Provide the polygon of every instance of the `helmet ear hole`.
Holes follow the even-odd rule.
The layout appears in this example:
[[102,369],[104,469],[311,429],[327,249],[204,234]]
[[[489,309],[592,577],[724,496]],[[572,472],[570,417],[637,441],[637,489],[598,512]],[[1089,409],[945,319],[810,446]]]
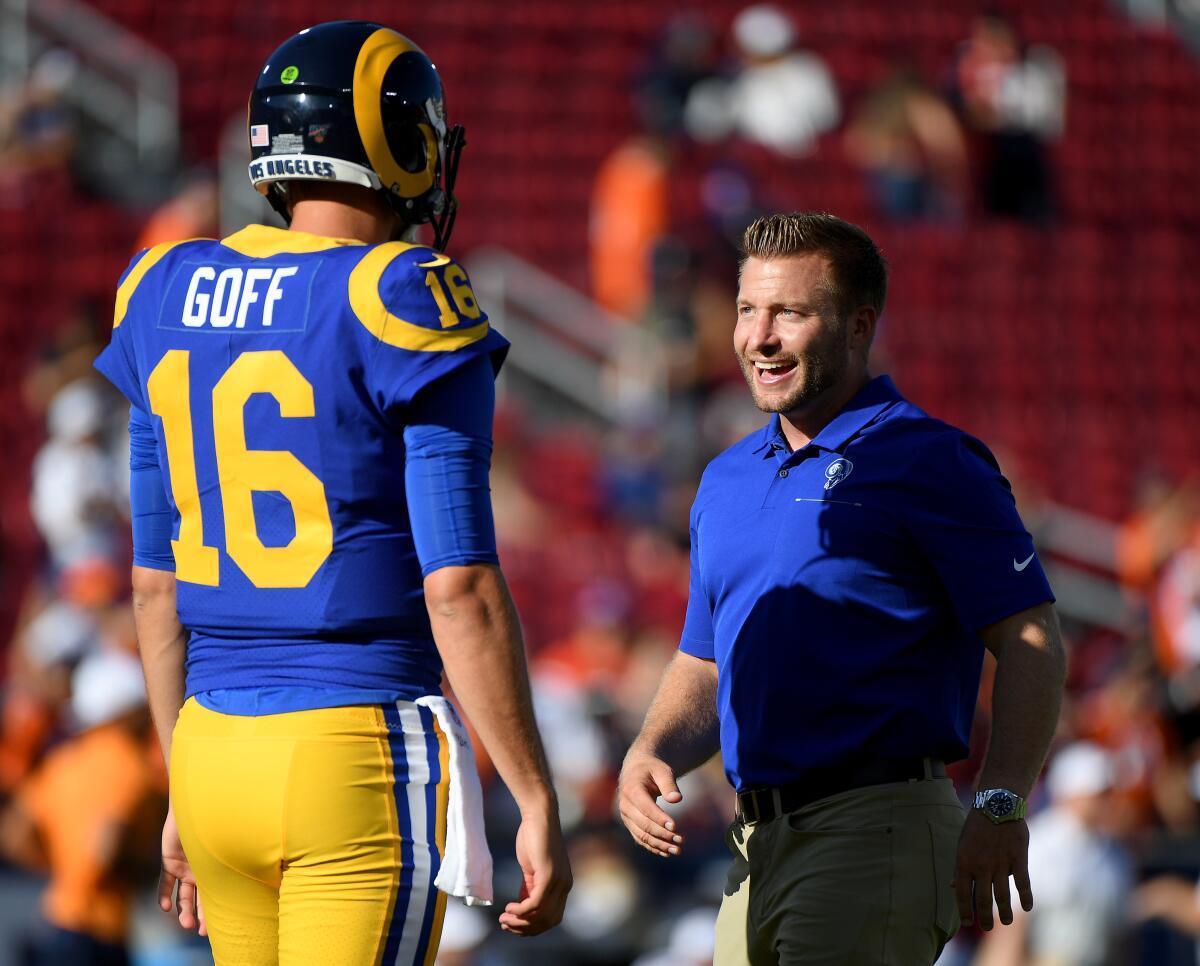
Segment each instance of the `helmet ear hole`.
[[388,147],[397,163],[405,172],[416,173],[426,170],[428,162],[425,139],[419,128],[410,123],[393,123],[387,125],[385,130]]

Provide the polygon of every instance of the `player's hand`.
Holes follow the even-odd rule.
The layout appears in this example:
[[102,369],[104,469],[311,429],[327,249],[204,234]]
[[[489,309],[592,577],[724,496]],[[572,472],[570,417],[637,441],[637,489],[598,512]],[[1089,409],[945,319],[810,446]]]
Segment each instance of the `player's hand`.
[[516,856],[523,873],[523,883],[519,900],[507,904],[499,919],[502,929],[523,936],[533,936],[551,929],[562,920],[566,899],[572,885],[570,866],[556,810],[542,816],[525,816],[516,836]]
[[673,805],[683,800],[676,783],[673,769],[660,759],[631,749],[625,760],[618,783],[618,811],[625,826],[635,841],[653,854],[663,857],[678,855],[684,838],[677,833],[674,820],[656,803],[660,796]]
[[183,850],[173,812],[173,808],[169,808],[162,835],[162,867],[158,887],[158,897],[160,908],[169,913],[174,905],[179,923],[186,930],[198,930],[199,935],[207,936],[206,923],[195,878]]
[[1013,918],[1009,878],[1014,880],[1022,907],[1027,913],[1034,906],[1028,873],[1028,855],[1029,833],[1024,820],[995,824],[978,810],[970,810],[959,841],[954,881],[957,903],[963,925],[968,925],[976,916],[982,930],[989,931],[994,927],[993,895],[1001,923],[1012,924]]

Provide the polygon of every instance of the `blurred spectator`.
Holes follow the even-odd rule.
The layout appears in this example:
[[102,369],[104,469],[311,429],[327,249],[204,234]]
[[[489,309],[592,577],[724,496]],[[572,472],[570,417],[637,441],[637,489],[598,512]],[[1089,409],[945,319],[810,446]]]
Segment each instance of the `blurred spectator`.
[[1183,763],[1179,758],[1176,737],[1170,723],[1165,719],[1161,699],[1161,682],[1148,658],[1134,654],[1109,671],[1101,686],[1079,699],[1074,722],[1076,735],[1095,741],[1110,751],[1116,771],[1115,784],[1108,798],[1111,827],[1123,836],[1132,836],[1161,822],[1181,831],[1194,825],[1195,806],[1188,793]]
[[486,913],[475,907],[468,907],[456,900],[447,900],[440,942],[433,966],[481,966],[485,959],[480,953],[480,948],[491,933],[495,932],[495,927]]
[[1190,712],[1200,707],[1200,528],[1194,528],[1189,541],[1172,555],[1166,563],[1152,592],[1151,607],[1155,616],[1159,638],[1158,655],[1164,671],[1172,683],[1172,697],[1179,710]]
[[616,692],[628,660],[629,640],[628,622],[630,603],[629,591],[617,581],[597,581],[580,590],[576,603],[577,623],[569,637],[552,643],[535,658],[532,669],[535,707],[559,795],[564,829],[588,819],[603,821],[611,814],[616,755],[609,733]]
[[19,191],[21,182],[41,169],[66,165],[73,150],[76,138],[75,116],[65,99],[66,92],[76,79],[78,65],[75,56],[62,49],[50,49],[37,60],[27,80],[0,95],[0,202]]
[[50,879],[43,905],[46,922],[28,938],[28,966],[119,966],[128,962],[126,945],[132,889],[154,854],[161,806],[144,744],[150,725],[139,660],[122,652],[100,651],[81,662],[72,678],[71,710],[82,732],[55,749],[18,792],[0,827],[0,839],[7,855],[21,864],[48,869]]
[[626,140],[605,160],[597,174],[592,194],[589,235],[592,296],[601,306],[626,319],[638,319],[645,307],[650,294],[651,254],[654,244],[667,229],[670,170],[669,150],[666,141],[654,128],[652,119],[644,117],[642,132]]
[[103,391],[97,379],[86,378],[75,381],[58,391],[50,403],[47,415],[49,437],[34,461],[31,506],[33,517],[47,546],[51,562],[57,568],[63,568],[88,557],[110,557],[115,553],[116,535],[114,527],[120,490],[114,463],[100,443],[107,417]]
[[1052,183],[1047,144],[1062,133],[1065,107],[1065,75],[1060,56],[1048,46],[1034,46],[1023,50],[1012,23],[997,13],[978,16],[959,53],[952,82],[954,91],[969,126],[981,136],[983,143],[982,200],[988,213],[1044,223],[1053,213]]
[[846,152],[866,172],[877,207],[892,220],[903,221],[922,219],[960,221],[963,215],[969,177],[966,141],[957,118],[942,98],[921,81],[913,69],[901,67],[867,95],[859,105],[846,132]]
[[0,712],[0,793],[8,795],[28,776],[56,734],[62,714],[69,700],[71,674],[79,660],[98,645],[99,629],[87,613],[64,601],[52,601],[26,627],[19,637],[13,654]]
[[1137,887],[1131,912],[1136,921],[1160,919],[1184,935],[1200,939],[1200,884],[1176,875],[1161,875],[1149,879]]
[[717,913],[716,907],[703,906],[684,913],[672,924],[667,947],[661,951],[650,953],[637,959],[632,966],[712,966],[715,949],[715,928]]
[[702,15],[690,12],[676,15],[671,19],[654,51],[638,84],[639,98],[642,102],[642,111],[650,111],[656,119],[656,127],[664,133],[674,135],[683,129],[686,102],[693,86],[716,75],[716,38],[711,26]]
[[637,948],[632,926],[643,911],[640,901],[640,883],[623,844],[616,838],[614,829],[580,835],[571,844],[571,862],[575,885],[567,903],[561,928],[588,950],[590,962],[628,962],[630,951]]
[[1132,863],[1127,851],[1108,832],[1108,804],[1116,774],[1111,754],[1096,744],[1081,742],[1063,748],[1053,757],[1045,783],[1053,804],[1030,820],[1029,877],[1035,901],[1032,913],[1017,908],[1013,926],[990,933],[976,966],[1038,966],[1109,966],[1123,960],[1123,942],[1127,929],[1127,912],[1133,888]]
[[652,525],[661,518],[665,475],[665,468],[662,458],[663,442],[660,435],[660,425],[643,420],[623,427],[611,434],[608,440],[604,474],[609,506],[617,518],[627,523]]
[[91,364],[105,343],[98,336],[108,337],[112,322],[112,307],[106,297],[102,304],[100,300],[81,300],[73,309],[68,317],[52,332],[46,334],[46,343],[39,349],[38,358],[27,368],[22,389],[23,400],[30,413],[42,416],[57,393],[68,384],[80,379],[93,379],[95,372]]
[[135,250],[145,249],[163,243],[202,237],[216,237],[219,230],[219,199],[217,179],[209,172],[200,171],[191,173],[181,190],[158,207],[149,218],[136,243]]
[[730,81],[712,79],[695,84],[686,108],[687,127],[694,139],[715,142],[735,133],[787,157],[801,157],[811,153],[818,137],[838,124],[841,112],[839,99],[830,70],[817,55],[798,49],[798,33],[792,20],[782,9],[770,4],[755,4],[739,12],[732,25],[733,39],[742,65],[739,73]]
[[1140,482],[1133,511],[1118,531],[1116,550],[1117,576],[1125,587],[1137,592],[1148,592],[1161,571],[1163,564],[1188,543],[1200,526],[1200,489],[1193,480],[1177,487],[1158,474],[1152,474]]

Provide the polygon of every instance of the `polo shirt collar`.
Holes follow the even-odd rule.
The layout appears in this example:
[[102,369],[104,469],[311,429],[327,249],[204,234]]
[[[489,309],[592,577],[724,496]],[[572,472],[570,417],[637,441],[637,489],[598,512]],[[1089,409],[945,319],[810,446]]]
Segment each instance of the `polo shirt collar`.
[[[902,398],[889,376],[881,375],[868,382],[847,404],[813,439],[808,446],[838,452],[864,428]],[[769,422],[761,431],[760,442],[751,452],[770,455],[782,450],[785,455],[789,454],[788,444],[782,432],[779,414],[774,414]]]

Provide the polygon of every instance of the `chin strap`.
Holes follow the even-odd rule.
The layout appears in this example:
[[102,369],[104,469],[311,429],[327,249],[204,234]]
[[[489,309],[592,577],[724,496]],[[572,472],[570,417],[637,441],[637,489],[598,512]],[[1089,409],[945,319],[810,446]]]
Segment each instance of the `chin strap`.
[[292,220],[291,212],[287,199],[287,190],[283,183],[276,182],[268,185],[265,196],[270,205],[289,227]]

